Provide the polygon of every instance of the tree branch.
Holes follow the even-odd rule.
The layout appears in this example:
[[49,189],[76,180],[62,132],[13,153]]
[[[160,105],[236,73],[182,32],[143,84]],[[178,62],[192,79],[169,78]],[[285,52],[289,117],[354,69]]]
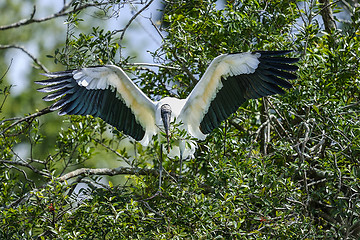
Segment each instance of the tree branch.
[[191,72],[185,65],[183,60],[178,57],[175,51],[173,53],[174,58],[179,62],[183,71],[185,71],[185,72],[188,76],[189,77],[190,77],[192,85],[194,85],[195,87],[195,85],[198,81]]
[[63,6],[63,8],[59,11],[58,12],[43,18],[35,19],[34,17],[36,10],[36,6],[33,7],[33,11],[30,16],[29,18],[20,20],[20,21],[8,25],[2,26],[0,26],[0,31],[9,29],[16,28],[33,23],[37,22],[43,22],[59,17],[65,16],[72,13],[82,10],[86,8],[97,6],[101,6],[103,5],[110,4],[109,2],[95,3],[89,3],[82,5],[78,6],[78,7],[68,11],[74,1],[74,0]]
[[[35,118],[46,114],[52,112],[50,109],[50,107],[46,107],[48,108],[45,108],[36,113],[30,115],[23,118],[18,119],[17,121],[13,123],[8,127],[3,130],[0,134],[1,135],[2,135],[11,128],[20,123],[26,121],[31,120]],[[5,122],[8,121],[9,121],[9,119],[5,119],[0,122],[0,125]]]
[[322,6],[322,8],[320,12],[321,15],[324,23],[326,32],[330,33],[334,30],[336,29],[336,25],[333,14],[331,6],[332,6],[332,3],[330,3],[330,0],[319,0]]
[[24,162],[16,161],[4,160],[0,160],[0,163],[4,164],[15,165],[16,165],[28,168],[34,172],[46,177],[50,177],[51,175],[45,172],[39,170],[28,163]]
[[123,65],[130,66],[145,66],[152,67],[163,68],[173,70],[181,70],[181,68],[177,67],[163,65],[161,64],[145,63],[126,63]]
[[91,169],[89,168],[83,168],[75,170],[64,175],[58,178],[59,181],[63,181],[76,177],[80,176],[95,175],[106,175],[110,176],[119,175],[151,175],[158,176],[159,174],[157,170],[155,169],[140,168],[122,167],[112,169],[108,168]]
[[122,34],[121,34],[119,42],[121,42],[123,39],[126,31],[131,24],[137,17],[139,15],[145,10],[149,7],[154,0],[150,0],[147,4],[136,13],[135,13],[124,28],[125,29],[119,30],[122,31]]
[[47,73],[49,73],[49,71],[39,60],[23,47],[18,45],[0,45],[0,49],[8,49],[12,48],[19,49],[29,56],[41,69]]

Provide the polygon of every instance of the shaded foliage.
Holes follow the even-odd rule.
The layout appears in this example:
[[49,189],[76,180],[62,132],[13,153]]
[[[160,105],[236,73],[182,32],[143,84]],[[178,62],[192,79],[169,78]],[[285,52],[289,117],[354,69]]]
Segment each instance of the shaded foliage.
[[[156,239],[183,238],[210,239],[214,238],[285,239],[356,239],[360,236],[359,181],[360,176],[359,83],[359,24],[360,8],[353,8],[350,20],[344,23],[342,29],[324,32],[320,21],[316,18],[322,7],[318,4],[309,1],[304,9],[296,2],[232,1],[223,9],[217,9],[212,1],[176,1],[165,5],[163,20],[163,45],[152,54],[155,62],[164,66],[155,71],[128,66],[127,70],[136,70],[136,81],[150,97],[172,95],[186,97],[211,60],[221,53],[255,50],[274,50],[295,49],[294,56],[300,56],[298,79],[292,82],[294,87],[284,95],[248,102],[203,141],[199,143],[195,159],[185,161],[181,183],[177,180],[178,159],[164,159],[165,174],[162,193],[157,193],[158,175],[152,171],[138,172],[119,179],[115,177],[103,178],[91,171],[73,178],[61,179],[64,175],[89,162],[97,162],[106,154],[117,160],[115,166],[123,165],[149,170],[158,164],[158,142],[147,149],[135,144],[137,156],[130,155],[131,149],[121,150],[118,142],[125,137],[115,130],[109,133],[109,128],[103,121],[89,117],[67,117],[63,128],[55,137],[54,146],[45,152],[41,146],[48,137],[41,132],[40,115],[12,119],[4,114],[8,87],[2,78],[0,97],[0,147],[0,195],[1,219],[0,237],[7,239],[41,238],[72,239],[105,239],[152,238]],[[117,53],[121,53],[118,42],[118,32],[108,32],[95,25],[90,34],[69,34],[65,47],[55,51],[51,58],[69,68],[115,62]],[[17,155],[16,147],[24,142],[32,147],[26,160]],[[68,24],[81,24],[79,11],[68,18]],[[119,64],[126,67],[131,59],[121,57]]]

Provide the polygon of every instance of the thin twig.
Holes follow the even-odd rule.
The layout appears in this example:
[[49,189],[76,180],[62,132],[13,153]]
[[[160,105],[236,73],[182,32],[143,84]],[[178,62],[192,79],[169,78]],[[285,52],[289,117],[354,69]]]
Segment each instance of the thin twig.
[[127,63],[123,65],[130,66],[144,66],[155,67],[168,69],[173,70],[181,70],[181,68],[177,67],[168,66],[160,64],[144,63]]
[[24,162],[16,161],[4,160],[0,160],[0,163],[4,164],[15,165],[16,165],[28,168],[34,172],[46,177],[51,177],[51,175],[50,174],[39,170],[33,166],[28,163]]
[[115,154],[125,162],[129,165],[132,166],[133,164],[126,158],[117,151],[108,146],[99,140],[98,139],[94,139],[94,141],[102,146],[108,150],[114,153]]
[[12,65],[13,59],[11,59],[10,63],[5,72],[5,73],[1,76],[0,81],[5,77],[10,69],[11,65]]
[[182,70],[186,71],[185,72],[192,81],[192,83],[193,85],[197,83],[198,81],[191,72],[185,65],[183,61],[184,60],[182,60],[177,56],[176,52],[173,52],[173,55],[176,60],[180,63]]
[[154,0],[150,0],[147,4],[136,13],[132,16],[132,17],[128,22],[125,27],[121,30],[119,30],[119,32],[121,31],[122,33],[120,37],[119,43],[120,42],[123,40],[123,39],[126,31],[134,20],[145,10],[147,9]]
[[23,47],[18,45],[13,44],[15,45],[0,45],[0,49],[8,49],[12,48],[19,49],[29,56],[41,69],[47,73],[49,73],[49,71],[38,59],[27,50]]
[[[35,118],[46,114],[52,112],[50,109],[50,107],[46,107],[48,108],[45,108],[36,113],[30,115],[20,119],[13,123],[8,127],[3,130],[0,134],[1,135],[2,135],[7,131],[16,125],[22,122],[34,119]],[[1,123],[2,123],[8,120],[3,120]]]
[[[332,8],[331,8],[333,3],[329,3],[331,2],[328,0],[319,0],[322,6],[322,8],[320,11],[325,27],[325,30],[329,33],[336,29],[336,23],[333,15]],[[337,2],[339,1],[335,1],[335,3]]]
[[75,12],[80,11],[86,8],[97,6],[101,6],[103,5],[110,4],[109,2],[95,3],[89,3],[82,5],[79,6],[69,11],[67,11],[71,6],[74,1],[71,1],[66,5],[59,11],[58,12],[43,18],[39,18],[39,19],[34,18],[34,17],[36,9],[35,5],[33,11],[31,14],[29,18],[20,20],[20,21],[8,25],[2,26],[0,26],[0,31],[9,29],[16,28],[33,23],[43,22],[54,19],[55,18],[65,16],[71,14]]
[[101,168],[97,169],[83,168],[75,170],[64,175],[58,178],[59,181],[63,181],[76,177],[84,175],[105,175],[109,176],[120,175],[151,175],[158,176],[158,171],[155,169],[140,168],[122,167],[112,169],[110,168]]
[[[8,95],[8,91],[6,89],[9,87],[5,87],[2,91],[4,95],[4,97],[1,104],[0,105],[0,112],[3,107],[9,94]],[[2,83],[2,79],[5,77],[9,70],[12,64],[13,59],[11,59],[10,63],[2,77],[0,79],[0,83]],[[1,125],[3,121],[1,121],[0,124]]]
[[162,39],[164,42],[165,38],[162,34],[160,30],[157,26],[153,21],[151,18],[148,18],[152,25],[156,30],[159,35]]

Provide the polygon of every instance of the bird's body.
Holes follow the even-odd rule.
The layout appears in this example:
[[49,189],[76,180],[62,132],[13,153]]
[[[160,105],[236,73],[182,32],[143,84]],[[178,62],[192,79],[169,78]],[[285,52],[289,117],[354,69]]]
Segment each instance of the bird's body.
[[[47,86],[38,90],[45,92],[53,92],[43,99],[47,101],[58,100],[52,105],[51,110],[60,109],[59,114],[80,115],[90,115],[101,118],[108,123],[145,146],[149,144],[153,136],[166,129],[175,118],[178,126],[186,131],[190,137],[202,140],[215,128],[239,108],[242,103],[249,99],[253,99],[284,92],[279,86],[290,89],[291,85],[286,79],[295,79],[296,76],[286,71],[294,71],[298,68],[290,63],[297,62],[298,58],[286,58],[278,56],[290,53],[288,51],[264,52],[226,54],[220,55],[213,60],[200,80],[186,99],[179,99],[167,96],[159,101],[153,101],[142,92],[131,80],[120,67],[109,65],[45,74],[49,79],[37,82],[39,84]],[[193,155],[196,145],[191,141],[186,144],[182,141],[178,142],[180,147],[179,151],[184,154],[186,150],[188,156]],[[166,120],[167,116],[171,121]]]

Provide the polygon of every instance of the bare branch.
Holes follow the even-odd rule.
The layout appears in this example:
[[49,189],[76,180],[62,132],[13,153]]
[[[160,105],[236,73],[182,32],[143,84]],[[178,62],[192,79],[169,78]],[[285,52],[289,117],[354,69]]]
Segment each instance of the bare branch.
[[51,177],[51,175],[45,172],[41,171],[34,167],[30,164],[25,162],[16,161],[4,160],[0,160],[0,163],[4,164],[15,165],[16,165],[28,168],[34,172],[46,177]]
[[94,141],[102,146],[108,150],[114,153],[115,154],[125,162],[129,165],[131,166],[132,164],[133,163],[129,162],[129,160],[123,156],[117,151],[106,145],[104,143],[97,139],[94,139]]
[[150,0],[148,3],[135,14],[132,17],[124,28],[125,29],[119,30],[122,31],[122,34],[121,34],[119,42],[121,42],[123,39],[126,31],[133,21],[145,10],[149,7],[154,0]]
[[5,72],[2,76],[1,75],[0,81],[1,83],[1,81],[6,75],[10,69],[13,61],[13,59],[11,59],[10,63]]
[[181,70],[181,68],[177,67],[168,66],[159,64],[145,63],[127,63],[124,65],[129,66],[142,66],[155,67],[168,69],[173,70]]
[[165,38],[162,34],[160,30],[157,26],[152,20],[151,18],[148,18],[152,25],[154,27],[161,38],[163,41]]
[[336,25],[332,10],[331,6],[335,3],[330,3],[330,0],[321,0],[319,1],[323,6],[320,12],[321,15],[324,23],[326,32],[330,33],[332,31],[336,29]]
[[49,73],[49,70],[34,56],[27,50],[23,47],[18,45],[0,45],[0,49],[8,49],[12,48],[19,49],[29,56],[41,69],[47,73]]
[[113,168],[115,169],[106,168],[94,169],[84,168],[78,169],[68,173],[58,178],[59,181],[63,181],[76,177],[86,175],[105,175],[109,176],[120,175],[151,175],[158,176],[159,172],[155,169],[138,168],[124,167]]
[[[10,93],[6,90],[9,88],[5,87],[2,91],[4,95],[4,98],[1,104],[0,105],[0,112],[1,110],[2,109],[9,94]],[[4,78],[10,69],[10,68],[12,64],[13,59],[11,59],[11,61],[5,72],[1,77],[0,79],[0,83],[2,83],[3,78]]]
[[177,56],[176,52],[173,52],[173,55],[176,60],[180,63],[182,70],[186,71],[185,72],[192,81],[192,84],[195,85],[198,81],[187,67],[185,66],[184,61]]
[[[26,121],[33,120],[35,118],[46,114],[52,112],[50,109],[50,107],[46,107],[48,108],[45,108],[36,113],[30,115],[23,118],[18,119],[17,121],[13,123],[8,127],[3,130],[0,134],[1,135],[2,135],[11,128],[20,123]],[[1,124],[5,122],[9,120],[7,119],[6,119],[2,121],[0,123]]]
[[[268,151],[267,152],[268,146],[269,141],[270,143],[270,129],[271,125],[270,123],[269,108],[265,97],[264,99],[263,97],[262,101],[260,118],[262,123],[261,133],[260,144],[260,151],[263,155],[267,155]],[[263,125],[264,123],[264,127]]]
[[243,126],[240,124],[239,124],[232,119],[229,119],[228,121],[230,124],[231,125],[237,129],[237,130],[241,132],[241,131],[245,131]]
[[71,6],[74,1],[72,1],[65,5],[64,5],[62,9],[56,13],[53,14],[43,18],[39,18],[39,19],[34,18],[36,8],[34,5],[33,11],[30,16],[29,18],[20,20],[20,21],[8,25],[2,26],[0,26],[0,31],[19,27],[33,23],[43,22],[67,15],[90,7],[101,6],[106,5],[111,3],[109,2],[104,2],[98,3],[100,2],[91,3],[87,3],[83,5],[78,6],[78,7],[71,10],[68,10],[72,7]]

